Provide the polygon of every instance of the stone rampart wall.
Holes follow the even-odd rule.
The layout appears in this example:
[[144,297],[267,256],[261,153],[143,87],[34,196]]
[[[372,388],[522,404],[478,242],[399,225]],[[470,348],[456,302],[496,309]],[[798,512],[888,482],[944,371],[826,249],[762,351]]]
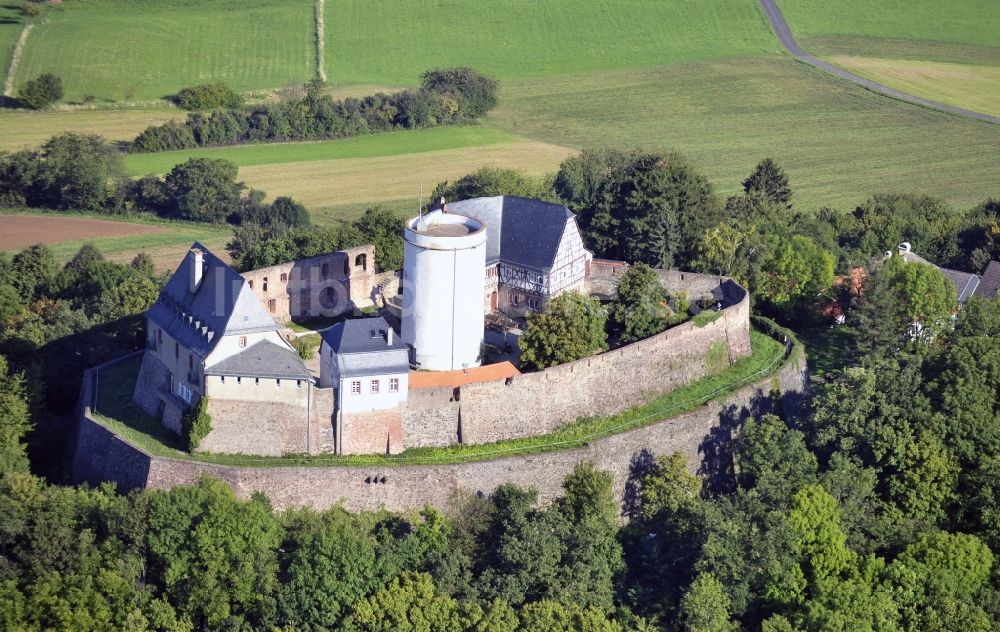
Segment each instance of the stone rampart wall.
[[739,390],[721,402],[712,402],[691,412],[622,433],[598,439],[581,448],[457,464],[437,465],[317,467],[235,467],[151,456],[131,447],[86,416],[81,416],[75,474],[79,480],[115,480],[124,490],[143,486],[162,489],[195,483],[200,476],[211,475],[229,483],[240,497],[247,498],[257,490],[269,496],[277,509],[309,505],[322,509],[341,503],[349,510],[385,509],[400,511],[431,504],[442,508],[456,490],[489,494],[502,482],[537,488],[541,504],[548,503],[560,495],[562,482],[578,461],[588,461],[614,475],[614,490],[626,513],[634,497],[636,479],[658,455],[680,451],[687,457],[689,469],[700,472],[709,481],[726,478],[731,462],[731,441],[748,415],[766,412],[777,404],[769,394],[776,385],[782,394],[780,405],[790,408],[798,403],[806,386],[805,357],[786,363],[777,373]]
[[714,321],[701,326],[689,321],[657,335],[605,353],[503,381],[464,385],[459,390],[459,404],[452,417],[449,409],[419,403],[416,398],[427,396],[410,390],[411,403],[404,417],[404,444],[406,448],[440,444],[444,436],[459,435],[463,443],[476,444],[544,434],[583,417],[612,415],[641,404],[656,396],[686,385],[717,371],[719,367],[709,363],[709,349],[722,345],[730,363],[750,354],[749,324],[750,310],[748,293],[734,281],[714,276],[664,271],[663,282],[669,289],[686,291],[695,298],[710,292],[725,306]]

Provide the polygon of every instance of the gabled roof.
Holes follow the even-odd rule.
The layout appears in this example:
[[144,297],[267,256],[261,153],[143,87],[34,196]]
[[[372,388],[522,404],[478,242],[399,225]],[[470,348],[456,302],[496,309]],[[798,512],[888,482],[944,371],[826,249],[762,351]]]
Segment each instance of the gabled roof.
[[563,235],[569,222],[575,223],[575,216],[566,206],[518,196],[498,196],[472,199],[447,203],[448,211],[473,218],[485,224],[487,232],[487,265],[499,261],[545,273],[552,267]]
[[223,336],[277,330],[277,325],[254,295],[245,279],[197,241],[191,247],[201,251],[203,262],[202,280],[194,293],[188,291],[194,258],[189,252],[161,291],[159,298],[147,313],[148,317],[184,347],[203,357],[208,355]]
[[337,324],[322,333],[323,340],[335,353],[340,376],[349,377],[407,373],[409,369],[409,354],[407,345],[393,332],[392,343],[388,342],[390,327],[383,317],[372,317],[359,319],[348,319]]
[[910,251],[905,252],[901,252],[900,255],[907,263],[918,263],[935,267],[947,278],[955,285],[959,304],[964,303],[975,293],[980,282],[980,278],[974,274],[940,267]]
[[393,339],[392,344],[387,343],[390,327],[384,318],[379,316],[355,319],[347,319],[336,324],[321,334],[323,339],[335,353],[342,354],[381,352],[389,350],[408,350],[405,344],[393,331]]
[[975,291],[975,295],[984,297],[990,299],[995,299],[1000,288],[1000,262],[995,261],[991,261],[981,277],[980,282]]
[[261,340],[235,355],[229,357],[205,369],[205,375],[271,378],[304,379],[311,380],[312,376],[297,353],[287,348],[266,340]]

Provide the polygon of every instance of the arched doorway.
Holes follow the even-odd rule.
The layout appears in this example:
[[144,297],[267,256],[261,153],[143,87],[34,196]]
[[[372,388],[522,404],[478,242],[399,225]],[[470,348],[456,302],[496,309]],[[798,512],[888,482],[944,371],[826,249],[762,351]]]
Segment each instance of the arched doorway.
[[493,291],[490,298],[490,309],[492,313],[498,310],[498,291]]

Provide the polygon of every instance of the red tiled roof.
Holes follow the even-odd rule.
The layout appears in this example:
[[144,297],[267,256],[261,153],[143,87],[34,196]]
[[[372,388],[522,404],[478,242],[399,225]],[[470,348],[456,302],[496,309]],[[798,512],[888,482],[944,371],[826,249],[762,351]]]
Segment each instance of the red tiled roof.
[[409,376],[409,389],[416,389],[442,387],[458,387],[466,384],[496,381],[519,375],[520,371],[509,361],[461,370],[437,372],[427,371],[410,371]]

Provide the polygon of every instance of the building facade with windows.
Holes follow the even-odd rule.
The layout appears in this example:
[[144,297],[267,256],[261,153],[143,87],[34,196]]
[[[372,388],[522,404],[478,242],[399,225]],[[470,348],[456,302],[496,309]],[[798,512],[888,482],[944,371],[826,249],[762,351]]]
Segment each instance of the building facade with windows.
[[345,320],[323,332],[320,350],[320,388],[333,388],[336,394],[333,415],[335,441],[338,453],[353,454],[380,452],[397,453],[403,450],[402,416],[407,400],[409,371],[410,367],[408,349],[382,316]]
[[149,414],[158,418],[169,428],[180,433],[182,412],[206,395],[210,401],[232,401],[281,405],[277,407],[260,406],[259,415],[300,415],[304,421],[308,416],[314,379],[297,354],[280,334],[278,325],[251,290],[249,282],[200,244],[195,243],[148,312],[146,346],[141,372],[133,400]]
[[487,312],[500,311],[512,316],[522,316],[531,311],[543,310],[551,298],[570,290],[586,291],[588,276],[593,255],[585,246],[574,214],[564,205],[515,196],[496,196],[465,200],[451,203],[439,201],[437,209],[475,219],[485,225],[487,235],[486,248],[486,280],[484,301]]

